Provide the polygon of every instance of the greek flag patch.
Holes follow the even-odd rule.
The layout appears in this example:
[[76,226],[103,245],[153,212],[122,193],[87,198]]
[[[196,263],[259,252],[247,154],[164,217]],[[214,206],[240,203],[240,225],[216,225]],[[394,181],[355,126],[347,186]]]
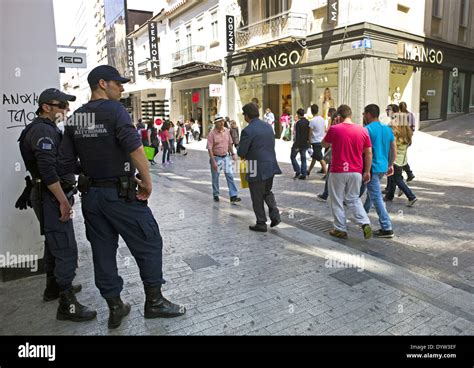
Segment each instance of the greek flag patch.
[[45,150],[52,150],[52,144],[50,143],[42,143],[42,149]]

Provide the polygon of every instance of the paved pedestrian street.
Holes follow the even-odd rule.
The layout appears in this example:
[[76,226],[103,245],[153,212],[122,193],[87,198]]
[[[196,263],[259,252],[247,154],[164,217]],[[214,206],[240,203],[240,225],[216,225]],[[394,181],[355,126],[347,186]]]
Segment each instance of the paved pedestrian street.
[[[95,286],[90,245],[86,239],[79,200],[75,206],[74,220],[79,251],[79,265],[75,282],[84,286],[77,300],[98,310],[97,320],[80,324],[56,320],[57,302],[43,302],[44,275],[1,283],[2,305],[0,334],[47,335],[468,335],[474,335],[473,260],[469,229],[472,225],[472,212],[461,189],[452,188],[450,205],[459,207],[444,210],[445,221],[438,212],[445,205],[437,201],[437,193],[444,190],[439,184],[417,180],[412,186],[420,195],[420,206],[411,208],[404,207],[406,200],[398,199],[388,208],[394,222],[396,237],[392,240],[363,240],[362,231],[350,225],[349,240],[333,241],[325,231],[331,226],[331,216],[328,205],[315,200],[316,194],[322,191],[324,182],[316,174],[306,181],[292,181],[291,165],[281,163],[283,175],[275,177],[274,192],[282,214],[282,224],[266,233],[251,233],[247,227],[255,222],[248,190],[239,190],[243,201],[236,205],[229,204],[227,185],[222,174],[220,202],[213,202],[207,154],[198,143],[189,144],[189,156],[172,157],[173,165],[162,169],[161,164],[151,168],[154,184],[150,205],[159,224],[164,242],[164,274],[167,281],[163,288],[166,297],[187,307],[188,313],[180,318],[144,320],[143,316],[144,294],[137,265],[122,240],[118,254],[119,273],[124,279],[123,299],[132,304],[131,313],[117,330],[107,329],[108,307]],[[376,215],[371,216],[374,229],[378,228]]]

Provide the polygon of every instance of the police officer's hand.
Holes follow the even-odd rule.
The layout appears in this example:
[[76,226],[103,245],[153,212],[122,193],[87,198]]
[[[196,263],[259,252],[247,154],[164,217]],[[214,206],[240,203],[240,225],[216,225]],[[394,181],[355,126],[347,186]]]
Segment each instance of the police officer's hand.
[[60,203],[60,210],[61,216],[59,220],[62,222],[68,222],[71,217],[73,212],[71,204],[67,201]]
[[138,200],[145,201],[150,197],[152,190],[152,183],[147,183],[137,178],[136,179],[138,186],[138,192],[136,196]]

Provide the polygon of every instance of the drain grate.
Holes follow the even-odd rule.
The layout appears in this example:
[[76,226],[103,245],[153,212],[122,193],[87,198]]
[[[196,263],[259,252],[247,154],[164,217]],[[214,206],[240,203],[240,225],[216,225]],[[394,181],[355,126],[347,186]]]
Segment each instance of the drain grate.
[[184,258],[183,261],[188,264],[193,271],[200,269],[205,268],[212,266],[219,266],[219,263],[209,256],[207,255],[202,255],[198,254],[198,255],[191,256],[187,258]]
[[323,231],[323,232],[331,230],[333,227],[333,223],[325,219],[316,218],[314,217],[310,217],[312,218],[307,218],[303,220],[299,221],[299,224],[308,228],[319,231]]
[[359,272],[358,269],[354,268],[347,268],[349,269],[344,269],[340,271],[330,274],[330,276],[350,286],[353,286],[368,280],[372,278],[369,276],[364,272]]

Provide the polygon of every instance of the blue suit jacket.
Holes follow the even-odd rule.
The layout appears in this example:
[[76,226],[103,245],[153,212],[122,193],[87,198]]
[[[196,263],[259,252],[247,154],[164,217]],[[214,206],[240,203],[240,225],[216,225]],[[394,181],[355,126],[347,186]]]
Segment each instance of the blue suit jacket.
[[272,127],[263,121],[255,117],[242,132],[237,153],[240,156],[251,162],[248,164],[255,169],[255,161],[256,163],[256,173],[247,173],[247,179],[249,183],[267,180],[277,174],[281,174],[282,173],[277,163],[275,151],[275,139]]

